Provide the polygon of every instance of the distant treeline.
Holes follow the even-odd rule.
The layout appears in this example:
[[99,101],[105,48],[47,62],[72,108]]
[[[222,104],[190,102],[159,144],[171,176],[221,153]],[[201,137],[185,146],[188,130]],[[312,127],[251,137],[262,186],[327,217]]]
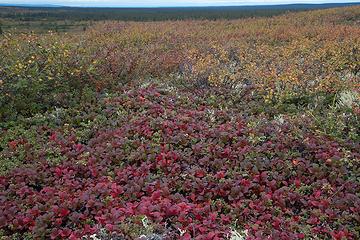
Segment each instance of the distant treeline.
[[342,4],[299,4],[285,5],[263,6],[212,7],[194,7],[160,8],[85,8],[63,7],[25,7],[21,6],[13,7],[6,6],[0,7],[0,18],[7,19],[11,19],[17,21],[60,21],[64,20],[79,21],[119,20],[126,21],[154,21],[171,20],[194,19],[207,19],[211,20],[222,19],[233,19],[253,17],[267,17],[282,14],[291,11],[299,11],[337,7],[353,5],[359,5],[360,3]]

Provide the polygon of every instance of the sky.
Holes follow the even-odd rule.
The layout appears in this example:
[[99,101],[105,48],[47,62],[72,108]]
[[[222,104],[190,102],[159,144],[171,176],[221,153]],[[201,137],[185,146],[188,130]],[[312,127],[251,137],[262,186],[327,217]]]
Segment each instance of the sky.
[[254,5],[283,4],[302,3],[335,3],[356,2],[360,2],[360,0],[350,0],[346,1],[342,0],[252,0],[248,1],[244,0],[0,0],[0,5],[1,3],[12,4],[46,4],[67,6],[94,7],[165,7],[188,6],[213,6]]

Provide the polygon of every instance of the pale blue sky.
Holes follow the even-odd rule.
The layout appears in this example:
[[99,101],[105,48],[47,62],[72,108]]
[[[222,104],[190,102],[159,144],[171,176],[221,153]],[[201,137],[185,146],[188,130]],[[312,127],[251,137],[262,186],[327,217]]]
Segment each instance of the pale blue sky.
[[256,5],[279,4],[302,3],[329,3],[360,2],[360,0],[351,0],[347,1],[337,0],[252,0],[248,1],[244,0],[0,0],[0,3],[23,4],[49,4],[71,6],[79,6],[86,7],[84,6],[109,7],[163,7],[168,6],[172,7],[177,6],[218,6],[241,5]]

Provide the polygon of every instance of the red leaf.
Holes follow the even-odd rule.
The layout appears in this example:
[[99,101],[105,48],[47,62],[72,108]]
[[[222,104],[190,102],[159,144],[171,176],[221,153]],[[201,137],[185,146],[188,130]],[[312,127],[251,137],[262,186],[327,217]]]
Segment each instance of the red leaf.
[[64,217],[68,215],[70,212],[70,210],[63,208],[61,210],[60,208],[59,215],[60,217]]
[[16,150],[18,143],[16,140],[12,140],[14,141],[10,141],[8,144],[9,146],[12,150]]
[[201,169],[197,170],[196,169],[195,175],[196,177],[201,178],[205,176],[205,171],[204,171]]
[[224,171],[220,171],[216,174],[216,178],[220,179],[224,178],[225,174],[225,172]]

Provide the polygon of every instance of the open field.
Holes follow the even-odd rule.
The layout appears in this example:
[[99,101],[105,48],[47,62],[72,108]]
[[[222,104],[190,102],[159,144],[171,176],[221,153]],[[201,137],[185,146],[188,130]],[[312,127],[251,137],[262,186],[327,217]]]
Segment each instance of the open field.
[[58,32],[68,32],[83,31],[96,22],[109,20],[116,21],[158,21],[198,19],[205,20],[238,19],[256,17],[269,17],[286,13],[293,12],[349,6],[356,5],[360,5],[360,3],[343,3],[321,4],[299,4],[264,6],[212,7],[184,7],[162,8],[89,8],[69,7],[53,6],[49,7],[31,6],[8,6],[0,4],[0,23],[4,31],[15,33],[26,33],[32,31],[38,33],[45,33],[49,31]]
[[221,20],[189,20],[146,22],[128,21],[108,21],[94,22],[82,30],[63,33],[50,32],[41,34],[5,32],[0,37],[0,236],[5,239],[88,239],[95,234],[102,239],[302,239],[360,239],[360,6],[287,13],[279,16]]

